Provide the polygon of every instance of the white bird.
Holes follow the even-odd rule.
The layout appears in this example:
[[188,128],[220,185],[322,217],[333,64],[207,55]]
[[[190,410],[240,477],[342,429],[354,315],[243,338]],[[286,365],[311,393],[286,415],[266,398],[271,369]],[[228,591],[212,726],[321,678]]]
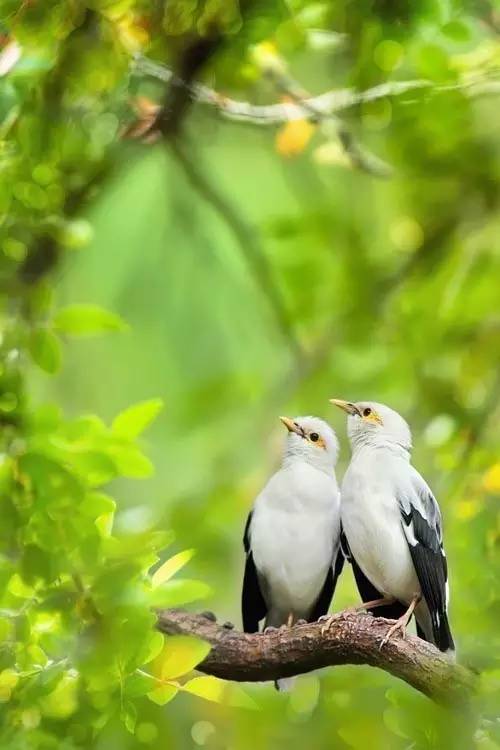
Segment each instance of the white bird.
[[[260,620],[265,619],[265,627],[291,626],[299,620],[314,621],[327,613],[343,563],[343,555],[340,549],[340,495],[334,470],[338,454],[338,441],[332,428],[320,419],[309,416],[295,418],[279,417],[288,430],[281,469],[273,475],[257,498],[247,520],[244,536],[246,560],[242,594],[243,627],[246,632],[258,632]],[[279,680],[275,687],[283,689],[289,687],[288,680]]]
[[387,406],[373,402],[349,402],[332,398],[331,402],[348,413],[347,430],[352,450],[352,459],[343,480],[341,491],[341,519],[359,592],[363,601],[371,600],[368,608],[386,605],[379,613],[398,621],[390,629],[383,643],[399,630],[404,637],[406,627],[413,613],[416,619],[418,635],[445,652],[453,653],[455,649],[448,618],[448,602],[449,598],[447,564],[443,545],[441,515],[438,504],[425,480],[410,463],[412,441],[409,426],[399,414]]

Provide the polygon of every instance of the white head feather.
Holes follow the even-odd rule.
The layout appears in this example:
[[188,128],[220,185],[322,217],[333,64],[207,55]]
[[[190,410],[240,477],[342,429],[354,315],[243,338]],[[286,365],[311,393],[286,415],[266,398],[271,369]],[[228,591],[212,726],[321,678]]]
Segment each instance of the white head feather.
[[294,461],[301,460],[321,470],[331,473],[335,466],[338,458],[339,446],[338,440],[334,431],[326,422],[319,418],[311,416],[300,416],[292,419],[281,417],[288,430],[283,457],[283,465],[287,465]]
[[347,433],[353,451],[363,446],[368,445],[375,447],[386,447],[400,449],[409,454],[412,447],[412,438],[410,429],[407,423],[397,412],[386,405],[371,401],[353,402],[348,402],[337,400],[331,401],[348,413],[347,424]]

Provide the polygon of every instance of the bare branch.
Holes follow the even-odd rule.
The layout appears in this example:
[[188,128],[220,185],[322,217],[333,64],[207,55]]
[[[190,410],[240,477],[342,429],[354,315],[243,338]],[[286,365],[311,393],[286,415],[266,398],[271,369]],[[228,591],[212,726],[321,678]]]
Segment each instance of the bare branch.
[[[426,79],[419,79],[403,81],[390,81],[360,92],[349,88],[331,90],[315,96],[308,97],[301,101],[285,102],[266,105],[255,105],[248,102],[232,99],[201,83],[193,82],[188,86],[191,96],[196,102],[214,107],[223,117],[236,121],[263,126],[275,125],[294,120],[317,118],[318,113],[325,116],[337,113],[359,104],[369,102],[388,97],[399,97],[409,92],[428,89],[432,94],[457,90],[470,97],[500,94],[500,81],[487,77],[456,84],[439,86]],[[173,77],[172,71],[164,65],[138,55],[134,60],[133,72],[137,75],[149,76],[165,82],[171,81]]]
[[[199,103],[213,106],[225,117],[232,120],[258,125],[277,125],[289,121],[316,118],[318,113],[325,116],[347,109],[359,103],[371,101],[390,96],[398,96],[410,91],[432,87],[432,82],[422,79],[410,81],[384,83],[364,92],[357,92],[352,89],[335,89],[316,96],[308,97],[301,101],[285,102],[266,105],[254,105],[248,102],[240,101],[225,96],[213,89],[201,83],[192,83],[189,87],[193,99]],[[134,73],[149,76],[165,82],[172,81],[173,72],[166,66],[143,57],[139,56],[134,59]]]
[[401,679],[439,704],[464,708],[469,703],[475,684],[475,676],[467,669],[452,662],[433,646],[414,636],[392,639],[381,649],[381,643],[392,621],[346,610],[336,615],[331,627],[322,635],[322,623],[307,624],[263,634],[245,634],[219,625],[207,616],[169,609],[158,612],[158,629],[165,634],[191,634],[204,639],[212,645],[212,650],[204,661],[198,666],[198,670],[227,680],[242,681],[265,681],[288,677],[325,667],[350,664],[364,664],[380,668]]
[[274,278],[271,267],[260,244],[256,230],[237,212],[231,202],[209,178],[177,140],[170,144],[173,153],[182,166],[187,177],[193,187],[198,191],[199,195],[207,201],[220,216],[236,239],[257,284],[264,294],[274,314],[278,327],[298,362],[303,359],[304,355],[301,345],[294,332],[293,325],[287,310],[279,287]]

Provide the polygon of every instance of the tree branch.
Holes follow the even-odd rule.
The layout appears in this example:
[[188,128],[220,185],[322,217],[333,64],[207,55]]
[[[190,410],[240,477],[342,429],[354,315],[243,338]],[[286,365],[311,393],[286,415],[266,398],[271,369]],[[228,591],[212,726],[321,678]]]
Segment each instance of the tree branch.
[[330,628],[322,635],[322,623],[307,624],[263,634],[246,634],[219,625],[207,614],[193,614],[180,610],[170,609],[158,612],[158,629],[167,635],[188,634],[202,638],[212,644],[212,649],[204,661],[196,668],[200,671],[227,680],[256,682],[288,677],[329,666],[352,664],[364,664],[379,668],[404,681],[439,704],[464,708],[469,702],[475,683],[475,676],[464,667],[451,662],[433,646],[414,636],[408,635],[405,639],[395,638],[380,648],[381,643],[392,621],[348,610],[337,614]]
[[[424,79],[385,82],[364,91],[358,91],[348,88],[330,90],[316,96],[307,97],[302,101],[284,102],[265,105],[258,105],[230,98],[199,82],[192,82],[188,85],[178,80],[178,85],[185,87],[196,102],[214,107],[225,118],[240,122],[263,126],[278,125],[285,122],[303,119],[317,119],[318,113],[327,116],[350,108],[356,105],[389,97],[397,97],[409,92],[428,89],[432,94],[459,90],[469,97],[500,94],[500,81],[486,77],[455,84],[436,85],[431,81]],[[138,75],[148,76],[166,82],[171,81],[174,75],[170,69],[162,64],[138,55],[134,60],[132,72]]]
[[280,289],[274,278],[271,266],[267,259],[259,240],[258,232],[235,209],[231,202],[200,168],[199,161],[192,158],[188,152],[177,140],[170,144],[172,152],[183,168],[186,176],[192,186],[199,194],[217,213],[222,219],[237,241],[257,285],[263,292],[274,315],[278,327],[289,347],[295,359],[295,365],[304,359],[305,354],[295,332]]

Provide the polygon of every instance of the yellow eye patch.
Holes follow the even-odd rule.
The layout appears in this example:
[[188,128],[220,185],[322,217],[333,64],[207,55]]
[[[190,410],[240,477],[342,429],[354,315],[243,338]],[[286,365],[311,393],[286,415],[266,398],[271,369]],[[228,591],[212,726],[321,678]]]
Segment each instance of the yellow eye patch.
[[[309,443],[310,442],[317,447],[325,449],[326,445],[325,441],[321,436],[317,436],[316,439],[312,439],[312,438],[310,434],[307,438]],[[312,435],[317,435],[317,433],[312,433]]]
[[383,422],[381,418],[375,411],[371,410],[370,411],[367,415],[363,414],[363,420],[366,422],[374,424],[383,425]]

